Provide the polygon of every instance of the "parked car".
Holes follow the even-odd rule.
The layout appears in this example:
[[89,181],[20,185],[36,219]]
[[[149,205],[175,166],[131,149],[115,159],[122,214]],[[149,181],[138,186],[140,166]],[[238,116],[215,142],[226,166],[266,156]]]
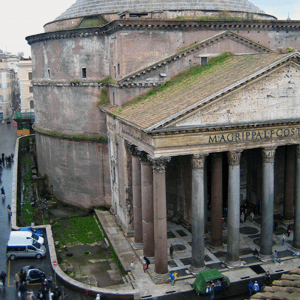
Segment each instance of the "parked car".
[[43,280],[45,279],[45,273],[42,271],[33,266],[26,266],[21,269],[21,273],[20,273],[21,275],[23,270],[24,270],[26,274],[26,281],[25,279],[26,284],[28,284],[34,281]]
[[44,237],[42,236],[44,235],[42,230],[31,228],[33,227],[22,227],[18,230],[21,231],[30,231],[38,236]]

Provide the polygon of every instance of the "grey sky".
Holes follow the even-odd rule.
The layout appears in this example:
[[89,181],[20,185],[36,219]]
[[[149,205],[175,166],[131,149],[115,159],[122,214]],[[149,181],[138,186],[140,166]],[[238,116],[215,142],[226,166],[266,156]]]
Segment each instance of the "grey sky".
[[[1,1],[0,14],[0,49],[16,54],[19,52],[24,52],[26,57],[30,56],[30,48],[25,39],[26,36],[43,33],[43,25],[52,21],[72,5],[77,0],[26,0],[14,0],[10,1]],[[300,0],[281,1],[277,0],[249,0],[254,4],[267,13],[273,15],[282,20],[286,20],[289,15],[292,20],[300,20]]]

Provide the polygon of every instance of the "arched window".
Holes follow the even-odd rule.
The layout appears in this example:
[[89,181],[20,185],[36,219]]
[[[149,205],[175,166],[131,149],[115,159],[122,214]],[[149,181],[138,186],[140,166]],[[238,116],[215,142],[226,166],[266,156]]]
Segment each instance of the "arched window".
[[34,101],[32,99],[30,102],[30,109],[34,109]]

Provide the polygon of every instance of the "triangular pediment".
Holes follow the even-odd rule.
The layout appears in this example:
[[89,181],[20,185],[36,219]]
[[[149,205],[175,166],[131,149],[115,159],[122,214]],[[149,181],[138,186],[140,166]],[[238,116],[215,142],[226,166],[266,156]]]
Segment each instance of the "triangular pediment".
[[212,127],[210,126],[229,126],[243,124],[263,123],[270,122],[276,122],[280,120],[289,121],[300,119],[300,66],[291,60],[286,63],[266,72],[232,91],[205,103],[200,107],[194,111],[189,113],[183,117],[178,119],[174,122],[169,123],[166,127],[171,128]]
[[[231,31],[224,31],[206,39],[179,50],[174,54],[143,68],[125,76],[116,83],[121,87],[135,87],[161,83],[169,79],[177,73],[190,68],[192,66],[201,64],[203,57],[210,58],[218,55],[224,52],[231,52],[238,55],[245,54],[272,53],[271,49]],[[178,61],[180,61],[179,67],[178,65]]]

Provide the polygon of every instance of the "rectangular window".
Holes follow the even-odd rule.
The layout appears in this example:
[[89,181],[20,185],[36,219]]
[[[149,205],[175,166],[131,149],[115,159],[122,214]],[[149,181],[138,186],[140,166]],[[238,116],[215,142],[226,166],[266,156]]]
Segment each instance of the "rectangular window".
[[48,79],[50,79],[50,71],[49,67],[47,71],[48,75]]
[[33,87],[31,87],[33,86],[29,87],[29,92],[32,93],[33,93]]
[[82,78],[85,79],[86,79],[86,68],[82,68]]
[[206,66],[207,64],[207,57],[201,57],[201,66]]
[[118,62],[118,74],[120,77],[120,64]]
[[28,75],[28,79],[31,80],[32,80],[32,72],[29,72]]
[[114,66],[114,77],[116,80],[116,66]]
[[113,105],[115,105],[115,92],[113,92]]

